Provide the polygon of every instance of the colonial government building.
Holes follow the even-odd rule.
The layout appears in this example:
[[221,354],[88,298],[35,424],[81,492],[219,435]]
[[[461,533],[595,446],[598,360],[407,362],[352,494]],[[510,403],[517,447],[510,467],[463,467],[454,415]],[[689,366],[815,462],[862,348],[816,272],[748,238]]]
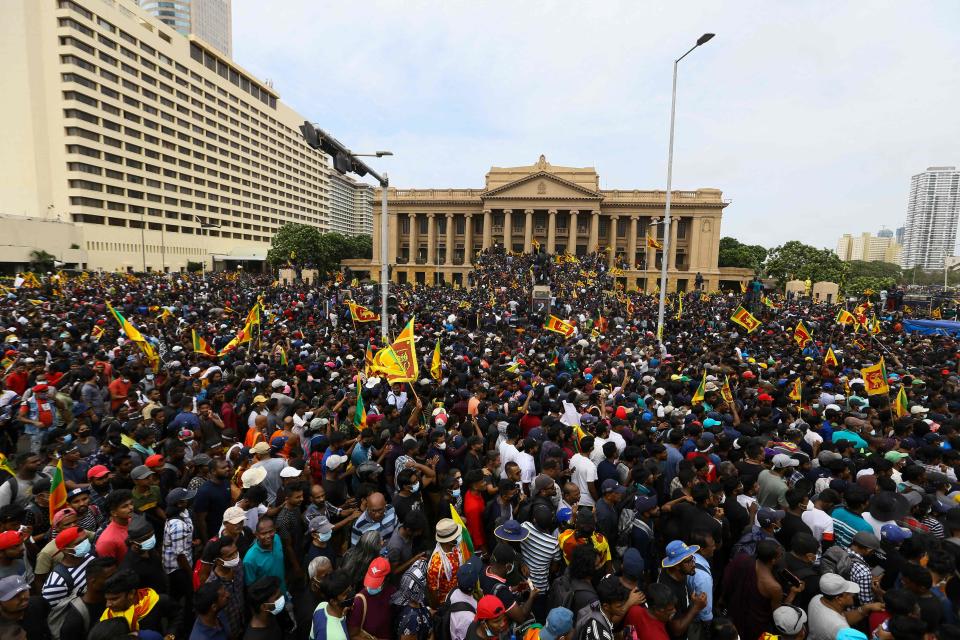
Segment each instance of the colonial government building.
[[[662,243],[665,191],[635,190],[601,190],[596,169],[553,166],[542,156],[534,166],[494,167],[487,173],[484,189],[388,189],[388,264],[393,265],[392,281],[468,285],[466,275],[479,251],[498,246],[517,252],[530,252],[537,245],[551,254],[568,253],[582,255],[596,251],[606,252],[609,266],[623,269],[621,279],[628,289],[655,290],[664,256],[662,250],[648,247],[647,236]],[[696,273],[702,274],[707,291],[719,288],[718,254],[722,211],[729,203],[718,189],[703,188],[692,191],[673,191],[671,209],[671,239],[667,258],[670,291],[693,289]],[[380,208],[375,207],[373,225],[373,258],[370,268],[375,280],[380,268]],[[722,279],[740,280],[744,275],[730,273]]]

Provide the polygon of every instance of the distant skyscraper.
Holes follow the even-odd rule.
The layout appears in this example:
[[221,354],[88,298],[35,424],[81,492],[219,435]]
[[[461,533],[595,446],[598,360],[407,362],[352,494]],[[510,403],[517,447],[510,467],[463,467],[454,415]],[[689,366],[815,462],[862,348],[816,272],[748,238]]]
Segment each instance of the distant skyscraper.
[[954,255],[960,209],[960,174],[954,166],[942,167],[929,167],[925,172],[912,176],[901,263],[904,268],[919,266],[925,269],[943,269],[944,257]]
[[898,244],[902,245],[903,243],[905,232],[905,227],[898,227],[895,232],[895,239]]
[[333,171],[330,177],[330,187],[331,231],[337,232],[347,235],[372,234],[373,203],[373,190],[369,185],[359,182]]
[[183,35],[193,34],[228,56],[232,55],[231,0],[139,0],[141,7]]
[[876,236],[872,236],[869,232],[854,236],[850,234],[844,234],[838,241],[835,252],[842,261],[858,260],[867,261],[879,261],[899,264],[902,246],[895,242],[892,230],[883,230]]
[[894,231],[889,229],[883,228],[877,234],[877,238],[894,238]]

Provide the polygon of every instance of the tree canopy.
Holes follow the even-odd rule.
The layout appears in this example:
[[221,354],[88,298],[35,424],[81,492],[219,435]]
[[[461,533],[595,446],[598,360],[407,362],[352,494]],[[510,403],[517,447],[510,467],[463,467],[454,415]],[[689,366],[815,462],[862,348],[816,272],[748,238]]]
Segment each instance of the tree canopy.
[[731,237],[721,237],[719,247],[719,267],[735,267],[752,269],[758,271],[767,256],[767,250],[759,245],[750,245],[744,244]]
[[349,258],[372,258],[372,238],[368,235],[346,236],[337,232],[322,233],[315,227],[303,224],[289,223],[280,228],[273,238],[266,260],[273,266],[291,264],[300,268],[314,268],[327,273],[336,270],[342,260]]
[[791,241],[770,250],[764,267],[769,276],[775,278],[781,287],[790,279],[834,282],[843,287],[850,268],[848,263],[843,262],[832,250],[816,248],[797,241]]

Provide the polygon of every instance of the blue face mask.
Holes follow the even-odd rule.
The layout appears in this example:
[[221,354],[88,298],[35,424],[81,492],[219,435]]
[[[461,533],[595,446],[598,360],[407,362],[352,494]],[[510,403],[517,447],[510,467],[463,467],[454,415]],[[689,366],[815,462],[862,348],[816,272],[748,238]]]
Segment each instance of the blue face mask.
[[273,603],[273,607],[270,612],[273,615],[278,615],[284,610],[285,604],[285,596],[281,594],[281,596]]
[[319,534],[319,539],[321,542],[325,542],[329,541],[332,537],[332,531],[328,532]]
[[420,487],[420,483],[418,482],[411,487],[411,491],[414,493],[416,493],[419,491]]
[[461,489],[458,488],[451,491],[453,497],[458,498],[461,496]]
[[67,434],[64,438],[64,442],[65,444],[69,444],[73,439],[73,435],[71,434]]
[[91,551],[92,547],[91,543],[89,539],[85,539],[73,547],[72,554],[76,557],[86,557]]
[[155,548],[156,542],[156,538],[153,534],[148,539],[140,543],[139,544],[140,548],[147,551],[151,550]]
[[382,585],[381,587],[377,588],[367,588],[367,591],[369,595],[376,595],[380,593],[383,589]]

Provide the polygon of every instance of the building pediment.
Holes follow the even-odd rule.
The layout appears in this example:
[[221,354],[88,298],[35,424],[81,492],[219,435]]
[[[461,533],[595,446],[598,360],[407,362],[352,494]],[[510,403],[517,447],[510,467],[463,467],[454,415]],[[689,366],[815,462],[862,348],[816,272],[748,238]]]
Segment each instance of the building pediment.
[[600,193],[554,175],[545,171],[539,171],[482,193],[483,199],[578,199],[599,200],[603,197]]

